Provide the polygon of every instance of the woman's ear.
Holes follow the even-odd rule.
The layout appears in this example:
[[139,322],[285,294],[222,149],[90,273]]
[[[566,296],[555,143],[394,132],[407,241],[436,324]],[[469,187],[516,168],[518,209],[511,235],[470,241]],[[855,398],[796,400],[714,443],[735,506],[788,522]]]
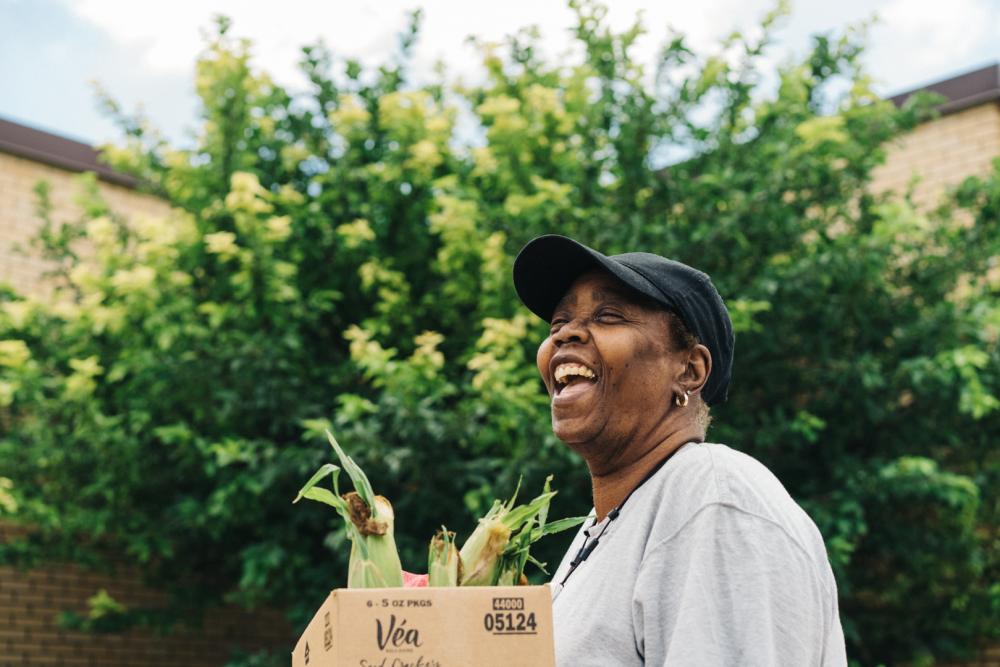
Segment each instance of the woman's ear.
[[712,361],[711,354],[707,347],[701,344],[697,344],[690,351],[686,367],[683,376],[683,381],[685,385],[685,390],[693,394],[699,393],[707,381],[711,372],[712,366]]

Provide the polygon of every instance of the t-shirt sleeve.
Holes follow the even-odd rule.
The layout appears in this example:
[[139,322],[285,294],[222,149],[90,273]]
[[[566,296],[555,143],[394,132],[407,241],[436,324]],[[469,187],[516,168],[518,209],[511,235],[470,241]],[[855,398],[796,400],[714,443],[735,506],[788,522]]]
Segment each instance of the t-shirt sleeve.
[[703,507],[676,533],[655,544],[643,558],[633,595],[633,621],[638,651],[647,666],[710,666],[838,665],[844,658],[832,655],[829,645],[840,632],[839,619],[830,618],[831,594],[835,610],[836,590],[831,591],[832,576],[827,580],[828,564],[815,562],[778,524],[723,503]]

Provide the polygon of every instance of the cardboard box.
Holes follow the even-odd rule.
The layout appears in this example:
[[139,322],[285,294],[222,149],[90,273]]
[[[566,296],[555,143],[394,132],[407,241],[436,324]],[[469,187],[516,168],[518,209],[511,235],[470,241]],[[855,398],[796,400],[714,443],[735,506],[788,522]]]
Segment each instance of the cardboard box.
[[292,667],[512,667],[554,667],[551,591],[547,586],[428,588],[337,589],[330,594],[298,641],[292,656]]

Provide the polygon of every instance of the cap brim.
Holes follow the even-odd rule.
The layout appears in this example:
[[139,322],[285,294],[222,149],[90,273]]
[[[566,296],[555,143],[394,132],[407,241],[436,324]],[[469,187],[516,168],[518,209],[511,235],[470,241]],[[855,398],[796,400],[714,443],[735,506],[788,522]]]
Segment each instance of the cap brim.
[[518,296],[527,308],[545,321],[549,321],[556,307],[576,279],[589,270],[603,269],[637,291],[661,303],[665,303],[664,295],[648,280],[634,270],[570,238],[558,235],[545,235],[534,239],[524,246],[514,261],[513,280]]

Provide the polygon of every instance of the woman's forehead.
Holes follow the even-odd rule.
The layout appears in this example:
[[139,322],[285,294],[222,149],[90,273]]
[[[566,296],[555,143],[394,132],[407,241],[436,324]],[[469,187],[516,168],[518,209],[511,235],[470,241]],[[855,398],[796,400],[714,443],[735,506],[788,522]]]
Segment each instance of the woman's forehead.
[[597,302],[615,301],[644,306],[648,300],[644,297],[607,272],[597,270],[593,270],[583,274],[574,281],[557,305],[556,309],[574,306],[582,299]]

